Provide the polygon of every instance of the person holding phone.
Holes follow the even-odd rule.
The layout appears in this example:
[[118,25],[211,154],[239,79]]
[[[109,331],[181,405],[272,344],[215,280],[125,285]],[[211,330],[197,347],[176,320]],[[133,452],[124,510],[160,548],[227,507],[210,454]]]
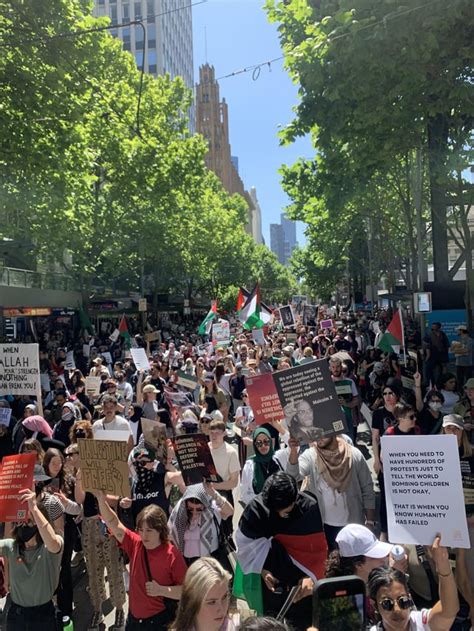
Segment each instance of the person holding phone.
[[432,608],[419,611],[414,610],[414,603],[408,587],[406,574],[393,568],[382,567],[374,569],[369,576],[368,589],[376,614],[379,619],[377,623],[371,627],[371,631],[449,631],[459,609],[459,602],[457,588],[450,564],[448,550],[441,546],[441,536],[437,535],[431,548],[431,553],[435,564],[439,585],[439,600]]

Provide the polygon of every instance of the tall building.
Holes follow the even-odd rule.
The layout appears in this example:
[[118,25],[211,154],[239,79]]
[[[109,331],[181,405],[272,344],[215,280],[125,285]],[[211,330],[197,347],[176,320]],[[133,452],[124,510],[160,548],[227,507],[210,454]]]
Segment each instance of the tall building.
[[280,263],[286,266],[297,244],[296,235],[296,223],[293,221],[288,219],[284,213],[282,213],[280,219],[281,219],[280,224],[270,224],[270,229],[271,249],[276,255]]
[[219,85],[215,78],[215,68],[206,63],[199,70],[199,82],[196,86],[196,131],[204,136],[208,143],[208,152],[205,158],[207,167],[215,173],[221,181],[224,188],[231,194],[239,193],[246,201],[249,209],[248,219],[246,229],[248,233],[255,236],[253,232],[254,220],[253,216],[256,211],[252,197],[246,190],[238,171],[238,160],[232,156],[229,135],[229,123],[228,106],[224,98],[221,101]]
[[[145,28],[145,35],[140,24],[113,29],[111,33],[123,42],[123,48],[133,54],[139,67],[144,63],[145,71],[155,76],[169,73],[171,77],[181,76],[188,88],[192,90],[194,86],[192,12],[189,0],[95,0],[93,14],[97,16],[109,16],[113,24],[123,24],[136,20],[142,20]],[[190,111],[190,130],[195,131],[195,110],[193,105]],[[145,60],[142,56],[146,49]]]
[[251,229],[253,238],[257,244],[263,244],[264,242],[262,232],[262,213],[260,205],[258,201],[256,187],[251,187],[249,194],[252,200],[254,211],[252,214],[252,225]]

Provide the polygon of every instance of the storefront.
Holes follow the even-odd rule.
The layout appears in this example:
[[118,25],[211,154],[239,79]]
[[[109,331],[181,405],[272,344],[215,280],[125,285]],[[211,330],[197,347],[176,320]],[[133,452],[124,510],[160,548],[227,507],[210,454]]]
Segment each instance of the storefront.
[[32,307],[15,307],[13,308],[4,308],[2,312],[3,320],[3,334],[6,339],[16,339],[23,340],[27,338],[31,338],[35,340],[42,337],[44,333],[53,334],[60,331],[67,332],[73,332],[79,325],[78,311],[72,308]]

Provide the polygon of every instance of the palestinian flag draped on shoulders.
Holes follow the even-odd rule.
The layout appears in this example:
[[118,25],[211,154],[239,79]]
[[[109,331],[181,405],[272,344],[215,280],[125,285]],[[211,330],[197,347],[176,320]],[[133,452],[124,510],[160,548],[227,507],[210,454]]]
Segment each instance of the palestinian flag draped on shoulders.
[[405,348],[403,321],[401,309],[398,309],[387,328],[385,332],[380,338],[377,344],[378,348],[387,353],[395,353],[399,354],[402,347]]
[[270,322],[272,315],[272,311],[264,304],[261,301],[259,284],[257,283],[250,294],[245,288],[240,288],[237,303],[237,315],[244,328],[249,330],[261,328]]
[[264,503],[262,494],[258,495],[246,506],[239,523],[235,538],[237,563],[233,586],[233,592],[235,596],[246,600],[250,608],[256,611],[258,615],[263,615],[263,602],[261,573],[263,568],[267,569],[284,584],[295,585],[301,577],[308,576],[315,581],[324,577],[327,547],[322,520],[318,504],[315,498],[305,493],[299,493],[294,507],[288,518],[280,518],[269,510]]
[[217,317],[217,300],[213,300],[211,303],[211,307],[209,312],[199,326],[198,331],[198,335],[209,335],[212,327],[212,323]]

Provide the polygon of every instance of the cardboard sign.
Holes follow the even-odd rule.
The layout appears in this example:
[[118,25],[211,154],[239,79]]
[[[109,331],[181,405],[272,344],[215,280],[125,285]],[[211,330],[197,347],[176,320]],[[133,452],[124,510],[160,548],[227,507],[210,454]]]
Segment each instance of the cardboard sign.
[[86,393],[89,398],[97,398],[100,394],[101,379],[97,376],[87,376],[85,379],[85,389]]
[[40,380],[38,344],[0,344],[0,394],[27,395],[37,395],[40,388]]
[[284,327],[290,327],[294,326],[295,322],[295,318],[292,307],[290,304],[279,309],[280,317],[282,323]]
[[108,494],[123,497],[130,497],[129,473],[128,464],[128,449],[127,442],[123,442],[110,440],[78,439],[79,452],[80,454],[82,483],[84,490],[92,492],[100,490]]
[[0,522],[19,522],[28,520],[28,509],[27,504],[20,503],[18,496],[20,491],[24,489],[31,489],[33,484],[33,474],[36,457],[35,453],[4,456],[0,470]]
[[156,459],[164,463],[167,461],[167,438],[166,425],[158,421],[156,421],[142,417],[140,421],[145,442],[145,444],[151,448],[155,453]]
[[174,446],[180,469],[186,486],[199,483],[206,479],[216,483],[219,479],[208,444],[208,437],[203,434],[190,434],[176,437],[174,442]]
[[178,370],[177,375],[177,380],[176,382],[178,385],[188,389],[194,391],[198,385],[198,379],[196,376],[187,374],[185,371]]
[[119,329],[117,328],[110,334],[109,338],[112,342],[116,342],[118,340],[120,333]]
[[41,389],[45,392],[50,392],[51,390],[51,385],[49,375],[46,373],[41,373],[40,375],[40,379]]
[[145,349],[141,348],[131,348],[131,355],[136,368],[139,370],[150,371],[150,366],[148,358]]
[[329,330],[334,328],[334,323],[332,319],[323,319],[325,320],[321,320],[319,324],[319,327],[324,330]]
[[387,506],[389,540],[393,543],[431,545],[437,533],[441,533],[441,542],[443,546],[458,548],[470,548],[470,543],[465,512],[465,507],[458,450],[456,437],[452,435],[425,435],[421,440],[415,436],[385,436],[381,438],[382,457]]
[[271,372],[253,377],[246,377],[245,383],[249,398],[250,403],[254,414],[255,422],[259,425],[277,420],[282,420],[285,416]]
[[138,302],[138,311],[141,312],[146,312],[147,310],[147,299],[145,298],[140,298]]
[[155,332],[150,332],[145,334],[145,341],[148,342],[152,342],[156,341],[161,342],[161,335],[159,331],[153,331]]
[[68,351],[66,355],[65,365],[64,366],[66,370],[75,370],[76,368],[75,360],[74,355],[74,351]]
[[320,438],[347,432],[346,422],[330,374],[328,364],[325,359],[321,359],[272,374],[281,403],[283,407],[291,436],[305,443],[311,442]]
[[265,336],[263,329],[253,329],[252,332],[252,337],[256,345],[265,346],[266,341]]
[[212,342],[213,346],[217,347],[222,346],[228,346],[230,343],[230,323],[225,320],[220,320],[212,325]]
[[8,426],[10,422],[12,412],[11,408],[0,408],[0,425]]

